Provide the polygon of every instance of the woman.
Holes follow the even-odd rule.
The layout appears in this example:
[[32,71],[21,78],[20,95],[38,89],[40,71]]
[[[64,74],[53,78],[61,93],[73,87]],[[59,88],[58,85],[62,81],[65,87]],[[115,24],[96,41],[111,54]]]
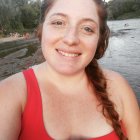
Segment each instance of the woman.
[[132,90],[126,81],[118,73],[108,70],[99,67],[97,60],[103,56],[108,44],[109,30],[106,22],[107,18],[106,11],[101,0],[44,0],[42,7],[41,23],[38,30],[38,36],[41,42],[42,50],[46,61],[23,72],[14,75],[1,82],[0,87],[0,140],[49,140],[53,139],[58,140],[66,140],[70,139],[77,140],[83,139],[100,140],[140,140],[140,119],[139,108],[136,99]]

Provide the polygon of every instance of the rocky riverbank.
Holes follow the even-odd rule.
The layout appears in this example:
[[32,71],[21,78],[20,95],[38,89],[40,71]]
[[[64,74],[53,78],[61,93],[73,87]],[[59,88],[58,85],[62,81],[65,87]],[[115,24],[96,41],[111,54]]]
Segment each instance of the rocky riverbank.
[[1,80],[13,74],[23,70],[24,69],[26,69],[31,66],[35,64],[37,64],[43,61],[44,60],[43,57],[40,47],[39,39],[35,38],[28,39],[20,38],[15,39],[7,38],[2,40],[0,40],[0,80]]

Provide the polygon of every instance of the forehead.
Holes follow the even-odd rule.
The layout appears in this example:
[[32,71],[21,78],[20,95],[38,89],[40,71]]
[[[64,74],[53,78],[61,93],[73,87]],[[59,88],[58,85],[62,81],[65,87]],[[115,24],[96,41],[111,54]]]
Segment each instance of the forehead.
[[92,0],[56,0],[55,3],[47,14],[46,16],[49,17],[58,13],[63,13],[68,16],[68,17],[77,19],[88,18],[93,20],[97,23],[99,23],[98,15],[97,11],[97,7],[94,1]]

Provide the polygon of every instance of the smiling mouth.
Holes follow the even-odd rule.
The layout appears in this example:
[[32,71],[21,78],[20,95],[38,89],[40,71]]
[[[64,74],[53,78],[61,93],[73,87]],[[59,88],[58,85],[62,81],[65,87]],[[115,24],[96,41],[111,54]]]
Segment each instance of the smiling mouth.
[[67,52],[60,50],[57,49],[57,52],[62,55],[68,57],[77,57],[82,54],[79,53]]

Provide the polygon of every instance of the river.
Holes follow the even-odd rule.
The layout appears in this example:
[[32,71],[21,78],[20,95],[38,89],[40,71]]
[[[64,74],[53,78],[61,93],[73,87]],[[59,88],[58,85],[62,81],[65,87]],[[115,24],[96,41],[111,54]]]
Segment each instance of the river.
[[126,78],[132,87],[136,94],[138,100],[140,105],[140,19],[132,19],[130,20],[110,21],[108,23],[109,26],[112,32],[113,32],[109,42],[109,46],[105,55],[100,61],[101,65],[105,66],[107,68],[111,69],[120,73]]
[[[118,72],[124,76],[128,81],[132,87],[136,94],[139,104],[140,106],[140,19],[131,19],[129,20],[109,21],[108,24],[111,30],[112,35],[111,36],[109,42],[109,46],[107,50],[105,55],[99,62],[102,66],[113,70]],[[5,49],[0,49],[0,78],[1,80],[12,74],[13,74],[27,68],[32,65],[37,64],[43,61],[42,53],[38,44],[34,44],[36,45],[31,45],[20,48],[20,49],[12,47],[8,50],[6,46],[5,45]]]

